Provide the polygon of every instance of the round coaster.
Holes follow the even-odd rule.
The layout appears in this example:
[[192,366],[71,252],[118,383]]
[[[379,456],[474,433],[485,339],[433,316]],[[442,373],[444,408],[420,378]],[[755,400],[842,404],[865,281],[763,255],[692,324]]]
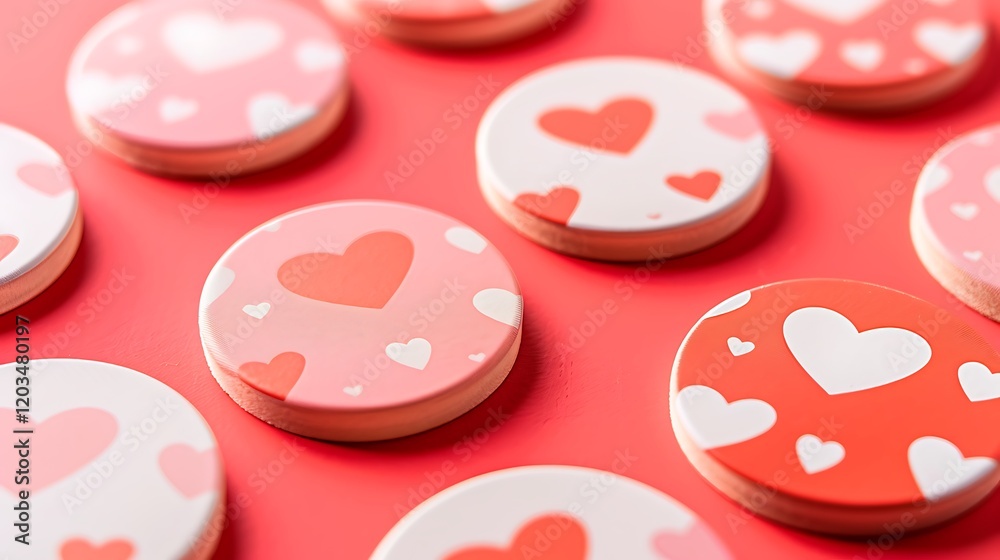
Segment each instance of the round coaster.
[[979,0],[933,0],[908,2],[905,6],[889,0],[855,0],[835,2],[820,0],[706,0],[706,27],[714,39],[711,46],[718,63],[730,73],[758,83],[786,98],[818,107],[861,109],[899,108],[925,103],[955,90],[971,77],[984,58],[987,23]]
[[33,298],[54,282],[70,264],[79,246],[82,235],[82,222],[76,189],[67,169],[59,155],[49,146],[32,135],[0,123],[0,198],[3,202],[0,206],[0,316]]
[[224,390],[248,412],[275,426],[310,437],[348,441],[387,439],[417,433],[450,421],[480,403],[498,387],[512,367],[520,344],[522,301],[516,279],[501,254],[478,233],[451,218],[432,211],[408,205],[370,201],[352,201],[313,206],[281,216],[247,234],[225,253],[209,276],[202,296],[200,316],[201,336],[210,368]]
[[947,289],[962,301],[988,317],[1000,322],[1000,125],[993,125],[960,137],[946,145],[927,162],[917,182],[911,215],[911,233],[917,252],[927,269]]
[[573,0],[450,0],[446,2],[435,0],[324,0],[325,5],[337,17],[351,24],[374,28],[379,33],[397,40],[430,46],[453,47],[468,47],[483,46],[515,39],[536,32],[549,25],[553,18],[562,19],[564,7],[571,4]]
[[570,466],[532,466],[504,470],[473,478],[437,494],[413,510],[390,531],[373,553],[371,560],[493,560],[531,558],[539,560],[579,560],[613,558],[636,560],[730,560],[731,555],[710,527],[684,506],[656,489],[610,472]]
[[881,534],[900,526],[905,532],[943,522],[963,513],[985,498],[1000,481],[1000,433],[980,428],[1000,423],[1000,369],[1000,356],[971,327],[929,303],[883,287],[846,280],[796,280],[761,287],[730,298],[709,311],[688,334],[675,361],[671,389],[671,414],[677,439],[697,470],[722,492],[759,514],[808,530],[845,535]]
[[[3,459],[11,474],[0,479],[0,506],[18,521],[3,523],[0,555],[30,560],[126,559],[131,560],[208,560],[215,549],[223,522],[225,484],[221,458],[212,432],[197,410],[174,390],[148,376],[120,366],[86,360],[57,359],[31,361],[26,372],[16,363],[0,365],[0,376],[6,394],[25,394],[15,406],[28,408],[28,423],[19,423],[14,408],[0,409],[0,422],[4,423]],[[14,540],[28,532],[29,547]]]
[[557,65],[527,76],[502,93],[486,111],[478,132],[476,151],[480,186],[490,206],[520,233],[544,246],[571,255],[604,260],[633,261],[674,256],[702,249],[734,233],[756,213],[766,194],[771,159],[766,135],[755,112],[738,92],[705,73],[647,58],[596,58]]
[[233,6],[199,0],[148,0],[125,5],[102,20],[84,37],[73,56],[66,85],[73,115],[81,131],[97,144],[135,166],[154,173],[185,176],[236,175],[279,164],[308,150],[328,135],[345,113],[349,90],[345,54],[330,28],[318,15],[283,0],[258,0]]

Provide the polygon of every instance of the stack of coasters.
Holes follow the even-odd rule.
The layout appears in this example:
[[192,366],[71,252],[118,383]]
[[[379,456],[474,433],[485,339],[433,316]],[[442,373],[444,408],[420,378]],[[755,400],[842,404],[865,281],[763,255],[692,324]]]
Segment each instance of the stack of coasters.
[[688,334],[675,361],[671,389],[671,417],[681,448],[701,474],[725,494],[756,513],[808,530],[841,535],[874,535],[900,527],[907,532],[946,521],[969,510],[993,491],[1000,479],[1000,433],[983,427],[1000,423],[1000,374],[1000,357],[982,337],[957,318],[920,299],[879,286],[846,280],[798,280],[764,286],[735,296],[713,308]]
[[741,94],[715,78],[698,71],[651,59],[623,57],[588,59],[553,66],[527,76],[502,93],[486,111],[479,128],[476,147],[479,181],[485,198],[496,213],[526,237],[553,250],[580,257],[616,261],[638,261],[676,256],[705,248],[736,232],[754,216],[766,196],[771,163],[770,144],[756,113]]
[[771,92],[814,109],[821,107],[860,110],[902,108],[927,103],[943,96],[964,84],[979,67],[985,56],[987,22],[979,0],[915,1],[903,6],[889,0],[705,0],[706,28],[712,37],[711,50],[719,65],[735,76],[761,85]]
[[243,2],[237,7],[197,0],[152,0],[128,4],[104,18],[83,38],[72,58],[66,87],[77,128],[95,143],[135,166],[153,173],[184,176],[237,175],[276,165],[309,150],[330,133],[344,115],[349,95],[346,56],[328,25],[314,13],[282,0]]
[[30,134],[0,123],[0,201],[0,281],[0,316],[36,296],[55,281],[69,265],[77,251],[82,237],[82,220],[76,188],[62,159],[51,147]]
[[210,368],[224,390],[248,412],[282,429],[320,439],[350,441],[387,439],[416,433],[446,423],[480,403],[500,385],[513,365],[521,340],[522,301],[516,279],[500,253],[475,231],[447,216],[414,206],[372,201],[348,201],[309,207],[278,217],[247,234],[225,253],[210,274],[202,296],[200,316],[201,336]]
[[957,138],[937,152],[926,164],[917,182],[911,213],[911,235],[919,257],[927,269],[945,288],[968,305],[996,321],[1000,321],[1000,125],[993,125]]

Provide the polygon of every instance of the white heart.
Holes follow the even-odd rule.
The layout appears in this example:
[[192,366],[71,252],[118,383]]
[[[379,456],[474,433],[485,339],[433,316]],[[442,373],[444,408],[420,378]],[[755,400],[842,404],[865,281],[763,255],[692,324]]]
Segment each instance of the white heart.
[[192,99],[186,99],[174,96],[168,96],[163,99],[159,106],[159,114],[162,121],[166,123],[173,123],[185,120],[195,115],[199,109],[199,105],[197,101]]
[[978,215],[980,208],[974,203],[953,203],[950,207],[951,212],[957,217],[966,221],[971,221]]
[[1000,203],[1000,166],[989,169],[985,176],[984,181],[987,192],[997,203]]
[[792,30],[779,37],[760,34],[749,35],[739,41],[737,49],[742,59],[759,70],[783,79],[794,78],[814,62],[821,52],[821,41],[812,31]]
[[337,68],[343,66],[346,61],[345,53],[340,46],[323,41],[315,40],[309,40],[298,45],[295,52],[295,59],[300,69],[307,73],[314,73]]
[[243,307],[243,312],[249,316],[258,319],[263,319],[267,315],[271,308],[271,306],[267,301],[256,305],[251,305],[249,304]]
[[908,377],[923,368],[930,361],[932,350],[926,340],[914,332],[902,328],[888,327],[859,332],[851,321],[836,311],[819,307],[797,309],[787,317],[783,325],[784,338],[791,352],[803,369],[830,395],[848,393],[876,388]]
[[130,35],[126,35],[118,38],[115,44],[115,48],[118,53],[124,56],[129,56],[138,52],[142,49],[143,43],[141,39],[135,36]]
[[432,349],[430,342],[422,338],[415,338],[404,344],[402,343],[391,343],[385,349],[386,355],[392,360],[403,365],[419,370],[423,370],[430,360]]
[[360,385],[349,386],[343,388],[343,392],[348,395],[354,397],[358,397],[363,391],[363,386],[359,384]]
[[483,3],[491,10],[496,13],[503,13],[513,11],[530,5],[539,1],[537,0],[483,0]]
[[746,305],[750,301],[751,297],[750,291],[745,291],[731,297],[714,307],[705,314],[702,319],[706,319],[729,313],[738,309]]
[[994,373],[986,365],[976,362],[969,362],[960,366],[958,372],[959,381],[967,397],[973,402],[977,402],[1000,399],[1000,373]]
[[948,167],[940,163],[936,163],[928,166],[918,179],[917,189],[922,196],[926,196],[943,188],[952,180],[952,172]]
[[844,446],[836,441],[823,442],[818,436],[807,434],[797,439],[796,446],[796,454],[806,474],[814,474],[828,470],[842,462],[846,454]]
[[472,361],[477,362],[482,362],[484,361],[486,356],[485,353],[478,353],[476,354],[471,354],[467,357]]
[[188,68],[197,73],[205,74],[247,63],[265,56],[280,47],[284,37],[283,27],[267,19],[246,19],[234,22],[224,21],[208,12],[193,11],[179,14],[169,19],[163,29],[163,40],[172,53]]
[[726,446],[750,440],[768,431],[776,423],[777,417],[775,409],[766,402],[755,399],[746,399],[728,403],[722,395],[710,387],[698,385],[692,385],[681,390],[676,397],[674,404],[678,413],[678,418],[685,431],[698,447],[705,450]]
[[489,288],[478,292],[473,298],[473,305],[479,312],[485,316],[518,329],[522,318],[522,300],[520,296],[503,289],[495,288]]
[[993,473],[998,463],[992,458],[983,457],[965,458],[960,449],[951,442],[940,437],[926,436],[913,441],[908,450],[908,458],[911,472],[924,497],[930,501],[936,501],[960,492]]
[[939,20],[923,20],[914,29],[914,39],[919,47],[928,54],[942,62],[955,66],[965,62],[977,53],[984,41],[986,33],[981,24],[974,22],[960,26],[952,25],[949,21]]
[[860,40],[856,41],[848,40],[841,43],[840,55],[846,64],[862,72],[871,72],[880,66],[884,59],[885,55],[885,49],[879,41],[875,40]]
[[731,337],[726,341],[731,352],[734,356],[740,356],[749,353],[755,349],[754,343],[750,342],[745,342],[736,337]]
[[459,249],[475,254],[481,254],[487,247],[487,241],[479,234],[468,227],[456,227],[449,228],[445,233],[445,237],[448,243]]
[[810,14],[836,23],[845,24],[852,23],[862,18],[884,3],[886,0],[785,0],[786,3]]
[[253,133],[259,139],[266,140],[280,133],[291,129],[314,116],[316,112],[314,107],[307,105],[293,106],[285,96],[277,93],[263,93],[251,98],[248,108],[248,115]]
[[228,268],[219,266],[210,273],[203,290],[200,302],[201,309],[206,308],[219,298],[222,294],[226,292],[233,283],[236,277],[235,272]]
[[963,251],[963,256],[970,261],[977,262],[981,260],[983,256],[983,251]]
[[95,71],[72,76],[69,81],[68,93],[71,104],[77,112],[85,115],[92,116],[109,109],[117,104],[122,103],[146,93],[142,76],[130,74],[116,77],[100,72]]

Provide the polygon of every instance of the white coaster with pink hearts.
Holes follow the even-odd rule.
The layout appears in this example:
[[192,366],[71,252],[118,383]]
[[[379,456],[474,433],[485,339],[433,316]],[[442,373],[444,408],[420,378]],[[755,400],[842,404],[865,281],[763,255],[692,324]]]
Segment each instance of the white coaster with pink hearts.
[[[30,404],[26,423],[19,422],[14,408],[0,408],[0,419],[7,442],[2,446],[3,464],[11,466],[11,474],[0,481],[0,509],[14,513],[23,500],[30,504],[27,517],[30,546],[14,541],[24,531],[10,522],[0,525],[0,556],[30,560],[205,560],[211,556],[220,535],[225,488],[222,462],[213,433],[197,410],[173,389],[139,372],[106,363],[74,359],[32,360],[27,371]],[[0,366],[0,384],[6,394],[14,395],[24,372],[16,362]],[[22,473],[15,477],[13,469],[23,457]]]

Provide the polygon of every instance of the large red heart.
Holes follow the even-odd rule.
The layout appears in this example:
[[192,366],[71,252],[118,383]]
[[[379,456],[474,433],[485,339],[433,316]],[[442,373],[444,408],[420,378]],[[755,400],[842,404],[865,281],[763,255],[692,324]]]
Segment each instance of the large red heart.
[[18,238],[12,235],[0,235],[0,262],[11,253],[17,246],[19,242]]
[[213,489],[218,475],[218,460],[215,448],[211,447],[200,452],[188,445],[179,443],[167,447],[161,451],[159,458],[159,466],[164,475],[179,492],[188,498],[193,498]]
[[413,241],[400,233],[383,231],[371,233],[357,239],[340,255],[329,253],[313,253],[297,256],[285,262],[278,270],[279,281],[287,289],[303,297],[335,304],[378,309],[383,308],[397,291],[411,266],[414,252]]
[[[58,413],[39,423],[22,425],[15,423],[15,411],[10,409],[0,409],[0,419],[9,420],[9,429],[33,427],[34,433],[29,436],[32,440],[32,466],[29,487],[33,493],[37,493],[69,476],[98,458],[113,442],[118,432],[118,422],[112,414],[98,408],[77,408]],[[16,485],[14,477],[0,477],[0,484],[13,494],[22,489]],[[6,446],[7,451],[3,451],[4,461],[12,465],[17,463],[16,450],[11,446]]]
[[514,201],[514,205],[528,213],[563,226],[565,227],[578,205],[580,197],[579,192],[571,187],[557,187],[544,196],[532,193],[525,193],[518,196]]
[[716,193],[721,185],[722,179],[718,173],[710,171],[702,171],[691,177],[680,175],[669,176],[666,180],[667,184],[679,191],[708,202]]
[[286,352],[276,356],[268,363],[252,362],[246,363],[239,367],[238,374],[243,381],[259,391],[279,400],[285,400],[288,394],[300,378],[304,370],[306,362],[305,357],[295,352]]
[[648,130],[653,118],[653,107],[645,100],[633,98],[622,98],[610,102],[595,113],[573,108],[556,109],[543,114],[539,119],[539,126],[545,131],[558,138],[587,148],[624,154],[628,154],[637,146]]
[[49,196],[57,196],[73,188],[73,184],[67,171],[63,168],[58,168],[43,164],[33,163],[19,168],[17,172],[18,177],[26,184],[38,191]]
[[520,529],[509,547],[503,549],[486,546],[476,546],[464,548],[447,556],[444,560],[522,560],[526,558],[533,558],[537,560],[586,560],[588,551],[587,535],[581,524],[573,518],[566,515],[552,514],[535,518]]
[[121,539],[109,541],[100,546],[94,545],[87,540],[78,538],[64,542],[60,548],[60,554],[61,560],[127,560],[133,557],[134,547],[129,541]]

